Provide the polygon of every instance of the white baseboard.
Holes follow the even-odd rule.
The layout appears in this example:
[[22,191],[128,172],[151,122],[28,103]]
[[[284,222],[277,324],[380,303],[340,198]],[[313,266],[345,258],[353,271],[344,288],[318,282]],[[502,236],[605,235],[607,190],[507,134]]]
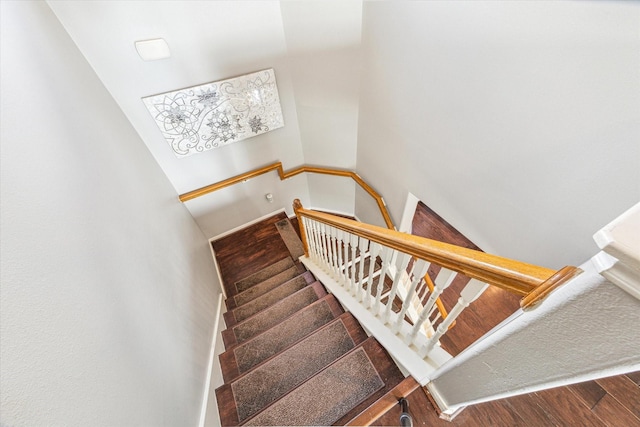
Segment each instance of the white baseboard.
[[[199,423],[199,427],[204,427],[207,411],[208,402],[210,397],[211,380],[213,373],[213,369],[215,354],[217,337],[219,333],[220,325],[220,317],[222,316],[223,300],[223,294],[219,293],[218,302],[211,343],[210,349],[209,358],[204,390]],[[220,377],[222,374],[220,371]]]
[[286,212],[285,208],[280,209],[273,212],[262,216],[258,218],[241,225],[229,230],[210,238],[209,237],[209,242],[214,241],[231,234],[242,229],[282,212]]
[[340,211],[321,208],[315,207],[310,207],[309,209],[327,213],[331,214],[340,215],[351,217],[355,217],[354,213],[348,213]]

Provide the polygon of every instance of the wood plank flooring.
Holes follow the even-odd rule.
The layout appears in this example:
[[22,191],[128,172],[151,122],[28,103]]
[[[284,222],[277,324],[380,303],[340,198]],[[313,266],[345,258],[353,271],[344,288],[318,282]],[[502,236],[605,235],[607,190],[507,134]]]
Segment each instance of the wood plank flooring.
[[[640,371],[628,374],[510,398],[469,407],[451,422],[440,420],[421,387],[414,391],[408,398],[415,426],[449,427],[454,426],[585,426],[640,427]],[[286,217],[284,213],[267,220],[267,225],[254,226],[213,242],[225,287],[229,295],[235,295],[235,287],[228,286],[268,265],[290,255],[279,236],[274,223]],[[461,316],[453,329],[443,338],[443,346],[456,355],[517,309],[519,298],[499,290],[488,291],[466,311],[465,317]],[[479,249],[423,204],[415,219],[414,234]],[[398,425],[400,406],[396,406],[372,424],[377,426]],[[450,309],[452,301],[444,300]]]
[[238,293],[233,284],[238,281],[282,259],[291,256],[275,225],[279,221],[288,217],[282,212],[260,222],[212,242],[213,247],[228,298]]
[[[408,399],[415,426],[585,426],[640,427],[640,371],[627,374],[528,394],[472,406],[467,408],[450,423],[439,419],[423,390],[419,388],[410,395]],[[471,312],[459,317],[456,326],[443,338],[443,346],[455,355],[517,309],[519,298],[498,289],[485,294],[471,306]],[[472,248],[476,246],[424,204],[419,204],[414,219],[414,234]],[[397,425],[401,409],[397,406],[372,424],[377,426]]]
[[[275,224],[284,218],[284,214],[280,214],[213,242],[211,243],[216,254],[223,282],[229,297],[239,294],[235,283],[290,255]],[[367,348],[367,356],[384,382],[384,387],[358,404],[341,418],[337,423],[345,423],[358,415],[380,397],[392,389],[405,378],[383,348],[370,337],[363,345]],[[226,420],[231,419],[233,425],[235,402],[232,395],[225,391],[220,391],[217,395],[221,416]],[[222,335],[227,350],[237,347],[239,339],[234,335],[233,331],[225,330]],[[222,367],[227,378],[236,374],[237,368]],[[262,313],[267,313],[267,309],[244,321],[245,323],[256,319]],[[324,287],[318,282],[314,282],[313,289],[317,287],[324,292]],[[273,320],[273,316],[269,315],[267,320]],[[356,323],[358,330],[362,331],[361,327]],[[366,338],[366,334],[362,333],[362,338]],[[326,299],[333,299],[331,295]],[[242,325],[242,321],[235,326]]]
[[[491,329],[516,311],[519,307],[519,297],[501,289],[491,287],[477,300],[466,309],[462,313],[456,320],[456,325],[441,339],[442,347],[455,356]],[[453,244],[467,248],[477,250],[482,250],[423,203],[419,202],[412,222],[412,234],[431,239]],[[469,280],[467,276],[459,275],[442,297],[445,307],[449,312],[456,303],[460,293]],[[433,280],[440,268],[433,265],[428,271]]]

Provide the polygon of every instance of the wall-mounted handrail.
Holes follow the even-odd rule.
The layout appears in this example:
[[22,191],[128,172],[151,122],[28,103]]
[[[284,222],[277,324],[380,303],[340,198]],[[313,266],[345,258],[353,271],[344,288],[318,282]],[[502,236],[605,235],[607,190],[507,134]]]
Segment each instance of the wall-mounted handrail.
[[482,252],[371,225],[303,208],[298,203],[294,203],[296,214],[302,217],[306,217],[334,227],[420,259],[431,262],[451,270],[519,295],[525,297],[521,302],[522,308],[528,308],[537,304],[553,289],[581,272],[579,268],[568,266],[558,271]]
[[288,171],[284,171],[280,161],[230,178],[183,194],[179,196],[179,201],[184,202],[202,196],[247,180],[273,171],[277,171],[281,181],[302,173],[312,173],[336,176],[347,177],[352,179],[375,200],[387,227],[392,230],[395,230],[392,220],[382,197],[355,172],[346,170],[331,168],[304,165]]

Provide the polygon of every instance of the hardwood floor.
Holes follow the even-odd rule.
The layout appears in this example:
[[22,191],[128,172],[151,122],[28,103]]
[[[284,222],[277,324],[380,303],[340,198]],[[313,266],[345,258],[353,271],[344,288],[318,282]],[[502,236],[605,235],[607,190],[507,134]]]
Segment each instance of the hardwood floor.
[[[420,387],[408,396],[409,408],[416,426],[472,426],[585,426],[640,427],[640,371],[628,374],[514,397],[472,406],[466,409],[451,422],[440,419],[423,391]],[[236,293],[233,283],[254,273],[264,267],[289,255],[285,245],[279,237],[274,223],[284,218],[286,214],[281,214],[267,221],[267,226],[257,225],[213,242],[228,296]],[[443,339],[443,346],[453,354],[457,354],[517,309],[519,298],[498,289],[488,291],[458,318],[456,325]],[[414,234],[449,242],[472,248],[479,249],[423,204],[415,217]],[[396,406],[372,424],[378,426],[399,425],[400,407]],[[455,301],[445,299],[445,303],[449,309]],[[451,285],[460,287],[465,285],[461,282]]]
[[[477,300],[466,309],[462,313],[456,320],[456,325],[441,339],[442,347],[455,356],[513,313],[519,308],[519,297],[501,289],[491,287]],[[482,250],[424,204],[419,202],[412,222],[412,234],[431,239],[441,241],[476,250]],[[459,275],[442,297],[445,308],[449,311],[456,303],[460,292],[469,281],[468,277]],[[428,271],[433,280],[441,268],[433,265]]]
[[280,236],[274,224],[288,216],[283,212],[265,220],[212,242],[213,249],[214,249],[225,289],[228,297],[235,295],[237,291],[233,285],[237,281],[242,279],[282,259],[290,256],[289,251]]
[[[330,406],[340,416],[336,425],[342,425],[354,418],[403,381],[404,377],[389,355],[373,338],[369,338],[351,314],[339,315],[342,310],[333,296],[327,295],[324,287],[317,281],[298,290],[298,278],[302,277],[308,283],[315,279],[310,272],[298,271],[300,275],[289,279],[288,273],[292,268],[305,270],[301,264],[292,267],[287,262],[272,264],[291,256],[275,224],[285,218],[285,214],[279,214],[254,225],[212,242],[224,285],[229,297],[226,306],[234,310],[225,313],[226,330],[221,332],[227,352],[258,340],[267,332],[276,337],[284,331],[274,329],[281,321],[290,322],[292,317],[301,313],[300,321],[315,324],[316,318],[308,319],[321,311],[310,309],[315,305],[325,304],[345,326],[354,344],[365,351],[365,356],[375,370],[382,385],[364,393],[361,400],[340,399],[340,405]],[[320,332],[316,331],[300,341],[293,339],[291,347],[286,347],[281,352],[289,352],[280,359],[281,353],[273,354],[241,373],[234,353],[227,353],[220,360],[226,384],[216,390],[216,397],[223,425],[237,425],[240,419],[249,422],[254,413],[240,417],[237,403],[252,399],[241,399],[237,402],[229,383],[258,378],[254,386],[261,387],[268,376],[253,372],[266,364],[279,360],[292,362],[276,378],[285,379],[299,372],[306,372],[304,366],[310,366],[311,357],[293,357],[291,351],[309,347],[301,347],[301,343]],[[366,385],[368,380],[356,371],[350,363],[345,354],[345,362],[331,361],[331,365],[325,369],[327,377],[318,381],[329,381],[330,386],[337,381],[349,381],[350,385]],[[312,340],[318,360],[324,360],[334,347],[327,336],[318,343]],[[307,396],[300,394],[305,385],[287,391],[293,400]],[[272,289],[271,279],[276,277],[285,281]],[[295,334],[295,325],[287,325],[286,334]],[[243,301],[248,292],[258,296],[248,302]],[[277,387],[266,387],[269,393],[284,386],[279,382]],[[289,370],[294,366],[301,368],[290,375]],[[261,305],[266,299],[271,303],[265,308]],[[254,357],[258,352],[254,348],[249,357]],[[256,302],[261,310],[253,312]],[[277,298],[282,291],[288,296]],[[338,365],[344,370],[334,372]],[[321,323],[317,326],[321,329],[326,326]],[[332,412],[328,411],[323,414],[328,417]],[[254,390],[252,385],[244,390]],[[279,371],[269,371],[269,375]],[[345,389],[341,386],[336,392]],[[248,306],[249,313],[244,313]],[[283,399],[288,397],[277,395]]]
[[[528,394],[472,406],[467,408],[451,422],[440,420],[422,389],[418,389],[409,396],[409,408],[416,426],[587,426],[640,427],[640,371],[628,374]],[[471,306],[471,311],[460,316],[456,325],[442,340],[445,348],[455,354],[462,350],[517,309],[519,298],[498,289],[485,294]],[[423,204],[419,204],[414,219],[414,234],[472,248],[476,247],[449,224]],[[371,425],[398,425],[400,410],[398,405]]]

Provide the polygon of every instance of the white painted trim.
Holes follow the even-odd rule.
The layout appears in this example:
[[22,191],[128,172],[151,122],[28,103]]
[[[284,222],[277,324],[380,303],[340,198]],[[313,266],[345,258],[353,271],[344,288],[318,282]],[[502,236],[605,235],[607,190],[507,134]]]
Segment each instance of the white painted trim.
[[336,298],[380,343],[402,367],[408,372],[422,385],[426,385],[430,380],[431,374],[448,361],[453,357],[439,346],[435,347],[430,354],[428,359],[424,359],[406,345],[400,337],[394,333],[337,282],[307,257],[302,256],[299,259],[307,268]]
[[637,238],[640,234],[640,202],[632,207],[594,234],[593,238],[600,248],[607,253],[633,268],[640,268],[640,239]]
[[591,260],[598,273],[614,284],[627,292],[631,295],[640,300],[640,274],[624,263],[603,251],[601,251],[592,258]]
[[420,200],[417,196],[413,195],[410,191],[408,193],[403,213],[403,214],[398,230],[399,231],[411,234],[412,232],[412,225],[413,219],[417,205]]
[[212,243],[212,242],[211,238],[208,242],[211,252],[218,279],[224,299],[226,299],[227,298],[226,291],[221,275],[219,266]]
[[[358,216],[354,214],[350,213],[346,213],[337,211],[327,210],[319,208],[312,207],[311,209],[313,210],[317,210],[331,214],[333,214],[349,216],[353,217],[356,221],[361,222],[362,222]],[[290,216],[289,218],[291,219],[296,217],[295,213],[294,215]]]
[[464,410],[467,406],[463,406],[453,409],[449,408],[445,401],[439,393],[438,390],[433,387],[431,382],[426,387],[431,397],[433,402],[437,405],[440,411],[439,418],[451,421]]
[[250,226],[282,212],[286,212],[285,208],[280,208],[282,209],[277,210],[241,225],[229,230],[210,238],[209,237],[209,242],[214,241],[231,234],[249,226]]
[[213,372],[213,368],[215,353],[215,346],[217,339],[218,332],[220,324],[220,318],[222,315],[222,309],[223,295],[221,292],[219,295],[214,326],[212,334],[212,339],[210,348],[209,359],[202,403],[199,423],[199,427],[204,427],[206,417],[208,402],[210,395],[211,380]]
[[591,259],[600,274],[635,297],[640,299],[640,238],[640,202],[632,207],[594,234],[593,238],[602,251]]
[[356,218],[355,217],[354,213],[348,213],[335,210],[332,210],[313,206],[308,209],[315,210],[329,214],[342,215],[348,216]]

